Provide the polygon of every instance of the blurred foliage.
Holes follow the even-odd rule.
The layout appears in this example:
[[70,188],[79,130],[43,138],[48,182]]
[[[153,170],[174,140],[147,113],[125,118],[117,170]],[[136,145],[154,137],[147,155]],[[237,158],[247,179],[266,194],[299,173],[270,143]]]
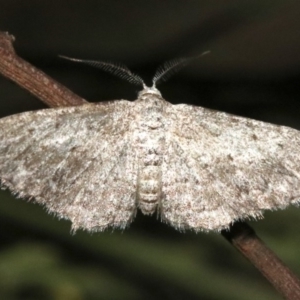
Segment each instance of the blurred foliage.
[[[261,275],[234,249],[219,234],[213,233],[208,234],[202,233],[196,234],[191,232],[181,233],[151,217],[139,216],[127,230],[92,234],[81,232],[71,235],[68,221],[59,221],[49,215],[39,206],[11,197],[8,192],[1,192],[0,211],[2,246],[0,250],[0,299],[7,299],[134,299],[237,299],[281,299]],[[297,238],[298,230],[293,224],[299,217],[298,209],[292,208],[286,211],[268,213],[266,219],[252,224],[263,239],[296,272],[300,273],[299,248],[300,242]]]

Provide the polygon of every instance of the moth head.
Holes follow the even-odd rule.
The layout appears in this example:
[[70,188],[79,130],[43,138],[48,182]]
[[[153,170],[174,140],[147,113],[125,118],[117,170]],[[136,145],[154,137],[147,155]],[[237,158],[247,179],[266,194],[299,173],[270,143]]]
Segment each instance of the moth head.
[[159,90],[153,85],[152,87],[149,87],[144,84],[143,86],[143,90],[138,93],[138,96],[139,98],[147,94],[150,95],[148,94],[159,96],[161,96],[161,94]]

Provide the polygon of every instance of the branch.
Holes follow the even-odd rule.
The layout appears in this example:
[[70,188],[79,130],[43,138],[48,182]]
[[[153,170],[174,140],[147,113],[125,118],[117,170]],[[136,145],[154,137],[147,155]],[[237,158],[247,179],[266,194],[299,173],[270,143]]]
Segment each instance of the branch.
[[18,56],[15,52],[12,43],[14,41],[14,37],[4,32],[0,32],[0,73],[20,86],[28,91],[46,104],[51,107],[73,106],[85,104],[87,101],[77,95],[59,83]]
[[244,222],[236,222],[231,227],[229,231],[222,231],[222,235],[239,251],[262,273],[281,295],[283,295],[285,299],[294,300],[300,299],[300,281],[293,273],[262,241],[255,233],[253,229],[249,225]]

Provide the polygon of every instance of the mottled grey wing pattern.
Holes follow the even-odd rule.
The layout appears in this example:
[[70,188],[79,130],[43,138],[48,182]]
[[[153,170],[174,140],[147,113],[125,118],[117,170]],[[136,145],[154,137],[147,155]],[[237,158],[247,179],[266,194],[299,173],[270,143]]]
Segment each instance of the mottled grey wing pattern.
[[[131,220],[135,213],[136,201],[137,164],[136,157],[129,135],[132,120],[131,111],[132,102],[122,101],[93,104],[88,104],[76,107],[51,109],[25,113],[4,118],[0,120],[0,175],[2,184],[16,192],[19,196],[33,198],[39,203],[44,204],[50,212],[55,212],[58,216],[72,220],[72,229],[83,228],[91,231],[104,229],[111,226],[124,228]],[[113,144],[114,153],[110,152]]]
[[207,109],[182,104],[167,107],[166,113],[169,123],[166,135],[166,153],[162,167],[162,200],[160,210],[163,219],[178,229],[211,230],[220,230],[226,228],[235,220],[253,217],[261,217],[263,210],[270,209],[284,208],[290,204],[298,204],[300,199],[300,135],[299,131],[282,126],[278,126]]

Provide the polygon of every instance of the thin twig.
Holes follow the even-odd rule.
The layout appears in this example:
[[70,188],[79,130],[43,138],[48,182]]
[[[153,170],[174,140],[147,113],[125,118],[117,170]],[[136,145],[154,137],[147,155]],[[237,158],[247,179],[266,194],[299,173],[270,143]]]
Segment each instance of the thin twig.
[[0,73],[31,93],[50,107],[72,106],[81,105],[87,102],[87,101],[77,95],[41,71],[19,57],[15,52],[12,43],[14,41],[14,37],[5,32],[0,32]]
[[222,231],[222,235],[239,251],[262,273],[275,288],[280,293],[284,296],[285,299],[294,300],[300,300],[300,281],[293,273],[262,241],[255,233],[253,229],[249,225],[244,222],[236,222],[231,227],[229,231]]

